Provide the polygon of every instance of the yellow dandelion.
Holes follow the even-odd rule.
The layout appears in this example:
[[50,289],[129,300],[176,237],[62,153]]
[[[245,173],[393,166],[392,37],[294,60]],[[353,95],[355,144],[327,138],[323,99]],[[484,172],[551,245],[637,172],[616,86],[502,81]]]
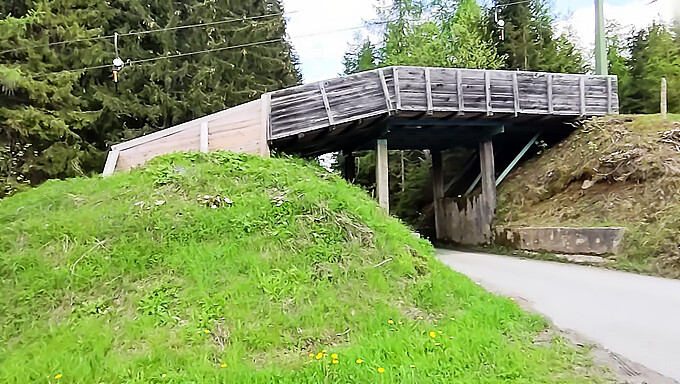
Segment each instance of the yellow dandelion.
[[423,317],[422,316],[418,316],[418,320],[423,320]]
[[333,353],[332,355],[331,353],[331,358],[334,359],[338,359],[338,355],[337,353]]
[[323,357],[323,353],[319,352],[321,353],[317,353],[315,357],[318,361],[319,360]]
[[379,367],[377,370],[377,372],[381,374],[385,372],[385,369],[383,367]]
[[226,368],[227,366],[227,364],[226,363],[222,363],[220,366],[222,367],[220,368]]
[[324,348],[321,352],[321,353],[325,354],[327,352]]
[[212,332],[210,330],[206,329],[204,331],[205,334],[209,334]]
[[415,368],[415,365],[411,364],[410,367],[411,368]]
[[59,380],[60,379],[63,377],[62,374],[56,374],[55,377],[55,379]]
[[511,297],[508,299],[511,301],[515,301],[515,298]]
[[438,346],[441,344],[438,342],[434,344],[436,345],[434,346]]
[[313,353],[309,353],[309,357],[314,357],[314,354]]
[[162,375],[161,373],[161,378],[165,378],[167,376],[164,372]]
[[391,325],[395,324],[393,323],[395,322],[391,319],[387,321],[389,322],[388,323]]
[[441,334],[444,333],[440,330],[436,332],[439,334]]
[[404,322],[400,321],[399,320],[398,325],[403,325],[403,323]]
[[364,361],[360,358],[359,358],[355,360],[356,364],[362,364],[363,362]]
[[436,337],[436,333],[434,331],[430,331],[429,334],[429,335],[431,338],[435,338]]
[[332,359],[332,364],[339,364],[339,361],[335,359],[333,361]]

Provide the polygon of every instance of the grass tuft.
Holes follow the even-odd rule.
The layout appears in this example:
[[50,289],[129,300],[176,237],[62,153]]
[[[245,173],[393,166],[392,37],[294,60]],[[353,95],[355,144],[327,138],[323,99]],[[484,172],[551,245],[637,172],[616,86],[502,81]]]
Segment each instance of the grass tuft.
[[317,383],[321,382],[430,383],[575,383],[604,381],[584,353],[556,340],[548,345],[534,343],[535,336],[547,327],[543,318],[523,312],[513,301],[493,296],[433,259],[432,245],[416,237],[396,219],[387,216],[362,190],[303,160],[261,158],[229,153],[179,153],[153,160],[145,169],[106,178],[55,181],[0,201],[0,383]]

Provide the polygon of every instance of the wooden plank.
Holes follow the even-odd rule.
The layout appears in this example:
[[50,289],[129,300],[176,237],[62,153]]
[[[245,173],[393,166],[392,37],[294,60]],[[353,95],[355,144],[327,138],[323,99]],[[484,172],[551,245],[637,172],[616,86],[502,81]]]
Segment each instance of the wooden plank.
[[399,81],[398,68],[397,67],[393,67],[393,71],[394,87],[395,91],[396,109],[397,111],[401,110],[402,104],[401,106],[401,101],[400,86]]
[[197,119],[172,127],[146,135],[112,146],[111,149],[121,151],[149,142],[163,138],[194,127],[199,126],[202,121],[212,121],[225,118],[232,118],[250,113],[253,108],[259,105],[260,100],[256,100],[240,105]]
[[431,79],[430,68],[426,68],[425,71],[426,92],[427,104],[427,114],[432,116],[433,112],[432,88],[431,82]]
[[513,73],[512,76],[513,91],[514,107],[514,116],[517,117],[520,111],[520,104],[519,91],[517,75],[516,73]]
[[380,206],[384,208],[389,213],[389,181],[387,140],[383,139],[378,139],[376,145],[376,192]]
[[382,69],[378,71],[382,87],[385,100],[387,108],[389,114],[393,114],[393,110],[389,92],[385,75]]
[[586,109],[585,88],[585,78],[584,76],[580,76],[579,80],[580,108],[580,113],[583,117],[586,113]]
[[479,143],[480,151],[480,165],[481,171],[482,193],[483,199],[487,202],[489,210],[488,225],[490,225],[494,214],[497,202],[497,193],[495,181],[495,160],[492,140],[490,139]]
[[120,154],[120,150],[111,150],[108,155],[107,158],[104,169],[103,170],[103,176],[106,177],[111,175],[115,172],[117,163],[118,163],[118,159]]
[[554,112],[553,99],[553,75],[548,73],[547,78],[547,91],[548,109],[548,113],[551,114]]
[[458,115],[460,116],[464,114],[464,96],[462,86],[462,77],[461,70],[457,69],[456,72],[457,97],[458,103]]
[[208,128],[208,122],[203,122],[201,123],[200,134],[200,152],[207,153],[208,151],[208,139],[209,135]]
[[609,75],[607,78],[607,114],[613,114],[612,89],[612,79]]
[[271,93],[266,93],[261,96],[261,106],[260,131],[261,135],[260,150],[260,155],[264,157],[269,157],[270,153],[269,143],[269,139],[271,136],[271,97],[272,97]]
[[485,90],[486,108],[487,116],[489,116],[493,115],[491,104],[491,89],[490,76],[488,71],[485,71],[484,74],[485,86]]
[[330,125],[334,125],[334,120],[332,112],[330,106],[327,94],[325,89],[324,82],[319,82],[319,89],[321,93],[324,105],[328,118],[329,123]]

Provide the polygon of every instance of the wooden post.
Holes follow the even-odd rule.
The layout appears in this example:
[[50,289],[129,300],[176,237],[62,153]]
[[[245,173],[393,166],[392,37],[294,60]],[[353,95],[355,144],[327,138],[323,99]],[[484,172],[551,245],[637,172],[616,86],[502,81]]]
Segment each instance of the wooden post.
[[661,100],[660,105],[661,115],[663,119],[667,119],[667,81],[665,77],[662,77],[661,84]]
[[376,194],[378,199],[379,205],[389,212],[389,187],[388,164],[387,139],[378,139],[376,146]]
[[481,175],[483,199],[488,203],[489,212],[487,218],[490,220],[488,224],[491,225],[491,221],[493,219],[495,212],[497,198],[495,180],[495,170],[493,146],[492,140],[489,139],[480,143],[480,159]]
[[448,236],[447,230],[445,209],[444,200],[444,184],[442,158],[441,152],[434,150],[431,157],[432,161],[433,193],[433,201],[435,216],[436,239],[441,240],[445,240]]
[[344,179],[348,181],[349,183],[353,183],[356,178],[356,165],[355,158],[354,154],[350,151],[343,151],[343,170],[342,174]]
[[112,175],[115,171],[119,157],[120,153],[120,151],[116,149],[112,149],[109,153],[107,157],[107,158],[103,172],[103,176],[106,177]]
[[205,153],[209,152],[209,128],[208,123],[209,122],[205,121],[201,123],[200,130],[200,152]]
[[270,122],[271,116],[271,93],[266,93],[261,96],[261,132],[260,155],[263,157],[270,157],[269,139],[271,134],[271,126]]

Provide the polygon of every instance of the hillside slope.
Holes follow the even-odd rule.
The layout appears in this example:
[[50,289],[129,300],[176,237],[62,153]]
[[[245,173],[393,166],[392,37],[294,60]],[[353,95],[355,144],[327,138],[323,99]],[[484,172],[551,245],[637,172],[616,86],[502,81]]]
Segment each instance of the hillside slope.
[[680,278],[680,140],[680,115],[671,116],[668,122],[657,116],[621,116],[597,119],[587,122],[567,139],[538,157],[529,161],[513,172],[500,188],[497,223],[510,226],[537,226],[546,225],[569,226],[622,226],[627,228],[621,254],[614,258],[615,265],[619,268]]
[[363,191],[301,160],[269,159],[226,153],[203,154],[189,153],[157,158],[145,169],[104,178],[56,181],[0,201],[0,383],[317,383],[321,382],[484,383],[576,383],[605,381],[586,355],[557,338],[547,345],[533,340],[546,326],[545,320],[521,311],[513,301],[493,296],[434,260],[431,245],[413,236],[407,227],[383,213]]

